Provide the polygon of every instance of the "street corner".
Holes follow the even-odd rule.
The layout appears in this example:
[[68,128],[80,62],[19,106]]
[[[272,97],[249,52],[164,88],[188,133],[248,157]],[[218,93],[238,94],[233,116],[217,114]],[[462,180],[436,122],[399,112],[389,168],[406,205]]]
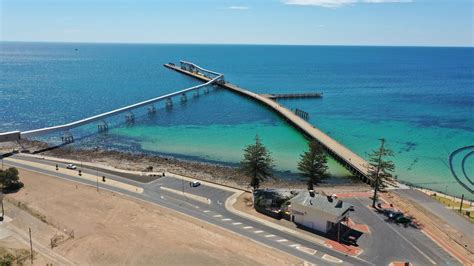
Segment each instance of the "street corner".
[[360,255],[363,251],[364,250],[360,248],[355,246],[341,244],[341,243],[331,240],[326,240],[324,243],[325,246],[334,250],[345,254],[351,256],[355,257]]

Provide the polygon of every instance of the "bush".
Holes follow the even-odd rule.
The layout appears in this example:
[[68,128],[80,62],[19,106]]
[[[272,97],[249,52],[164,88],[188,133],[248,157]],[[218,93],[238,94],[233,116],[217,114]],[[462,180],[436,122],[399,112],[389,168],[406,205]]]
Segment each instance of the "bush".
[[19,180],[19,174],[18,169],[14,167],[11,167],[5,170],[0,170],[0,185],[3,189],[3,191],[8,192],[17,191],[23,187],[25,185],[20,181]]
[[9,187],[4,188],[4,191],[7,192],[15,192],[19,190],[24,187],[24,184],[22,182],[18,181],[18,182],[11,183]]

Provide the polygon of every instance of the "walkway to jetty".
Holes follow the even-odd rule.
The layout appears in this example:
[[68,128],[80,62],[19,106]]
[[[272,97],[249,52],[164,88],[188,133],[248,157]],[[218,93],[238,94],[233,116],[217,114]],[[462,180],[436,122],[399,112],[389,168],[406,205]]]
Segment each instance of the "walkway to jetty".
[[[368,163],[362,158],[344,146],[291,111],[273,100],[269,98],[239,87],[233,84],[229,83],[222,79],[222,82],[216,82],[219,86],[247,97],[260,103],[268,107],[284,118],[297,129],[304,133],[307,136],[318,141],[326,150],[329,154],[344,166],[356,176],[360,178],[365,182],[370,183],[374,182],[368,175]],[[208,83],[211,79],[197,71],[194,72],[188,71],[189,67],[188,64],[194,65],[192,63],[181,61],[180,67],[173,64],[165,64],[164,66],[166,67],[195,78]]]
[[143,107],[148,106],[148,113],[153,115],[156,111],[154,104],[162,101],[166,101],[166,106],[172,106],[172,98],[176,96],[181,96],[181,100],[186,99],[186,93],[193,91],[198,91],[202,88],[218,82],[222,82],[223,76],[222,74],[205,69],[193,64],[192,65],[192,71],[205,75],[208,79],[206,83],[195,86],[157,97],[107,112],[96,115],[66,124],[25,131],[0,132],[0,142],[14,141],[18,141],[25,138],[40,136],[57,132],[61,132],[64,134],[62,138],[63,142],[69,143],[75,141],[69,130],[91,123],[98,122],[98,128],[99,132],[107,131],[109,129],[105,118],[125,113],[126,123],[134,123],[135,117],[131,111]]
[[260,94],[263,96],[267,98],[274,99],[289,99],[308,98],[320,98],[322,97],[322,93],[291,93],[287,94]]

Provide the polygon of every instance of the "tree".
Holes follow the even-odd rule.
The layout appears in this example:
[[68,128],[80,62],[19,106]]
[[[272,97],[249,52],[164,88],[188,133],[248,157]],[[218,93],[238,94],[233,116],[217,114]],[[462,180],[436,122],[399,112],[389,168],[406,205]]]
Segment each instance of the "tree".
[[1,185],[3,189],[10,190],[15,190],[19,189],[23,187],[23,183],[19,181],[19,173],[16,167],[11,167],[5,170],[0,170],[0,185]]
[[377,191],[384,187],[383,181],[391,177],[395,167],[394,163],[391,161],[385,158],[393,156],[393,151],[385,147],[385,139],[381,138],[381,145],[379,149],[372,152],[369,156],[369,169],[368,174],[371,179],[374,180],[373,187],[374,185],[374,191],[372,207],[376,208],[375,207],[377,196]]
[[298,164],[298,169],[302,175],[308,178],[307,182],[308,190],[313,190],[313,185],[317,185],[324,179],[328,177],[327,170],[327,159],[321,146],[318,142],[314,140],[308,143],[309,150],[300,155],[300,160]]
[[261,143],[260,139],[257,134],[255,138],[255,144],[248,145],[244,149],[244,157],[241,162],[241,168],[243,172],[247,175],[251,177],[250,185],[254,190],[259,188],[261,182],[272,176],[273,160],[270,153],[265,146]]

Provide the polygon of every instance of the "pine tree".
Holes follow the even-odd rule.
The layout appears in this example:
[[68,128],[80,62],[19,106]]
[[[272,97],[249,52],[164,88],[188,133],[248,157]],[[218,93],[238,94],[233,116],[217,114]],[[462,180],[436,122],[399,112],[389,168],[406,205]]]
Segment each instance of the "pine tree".
[[254,190],[259,188],[261,182],[272,176],[273,160],[270,153],[265,146],[261,143],[260,139],[257,134],[255,138],[255,144],[248,145],[244,149],[244,157],[241,163],[241,168],[243,172],[247,175],[251,177],[250,185]]
[[384,180],[385,180],[391,177],[395,167],[394,163],[391,161],[385,158],[393,156],[393,151],[385,147],[385,139],[381,138],[381,145],[379,149],[372,152],[369,156],[369,177],[375,182],[373,183],[374,189],[373,202],[372,207],[376,208],[375,207],[377,196],[377,191],[384,187]]
[[313,190],[313,186],[318,184],[324,179],[328,177],[327,170],[327,159],[322,148],[320,144],[319,144],[314,140],[308,143],[309,150],[300,155],[300,160],[298,164],[298,169],[304,177],[308,178],[307,180],[308,190]]

